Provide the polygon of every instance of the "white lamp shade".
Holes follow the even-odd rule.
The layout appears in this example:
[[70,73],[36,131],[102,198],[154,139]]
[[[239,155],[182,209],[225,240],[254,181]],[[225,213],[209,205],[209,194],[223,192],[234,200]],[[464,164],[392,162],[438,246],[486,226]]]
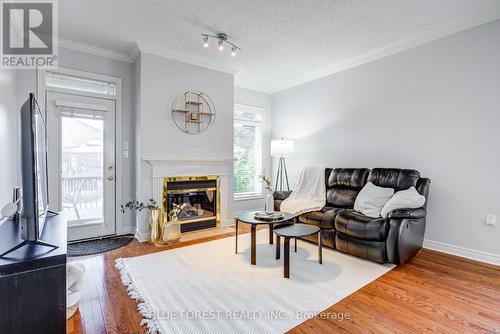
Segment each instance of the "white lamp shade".
[[271,143],[271,155],[274,156],[288,156],[293,154],[294,150],[294,141],[290,140],[279,139],[277,140],[272,140]]

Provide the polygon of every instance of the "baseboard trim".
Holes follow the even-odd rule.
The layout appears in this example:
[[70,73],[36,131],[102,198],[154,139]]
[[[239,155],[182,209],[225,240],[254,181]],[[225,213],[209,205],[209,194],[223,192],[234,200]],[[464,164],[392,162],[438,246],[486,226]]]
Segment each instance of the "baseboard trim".
[[136,230],[135,226],[129,226],[125,227],[122,227],[118,229],[116,234],[118,235],[135,234]]
[[490,253],[476,250],[459,246],[449,244],[441,242],[430,240],[425,239],[423,245],[424,248],[441,252],[469,259],[487,263],[495,265],[500,265],[500,255]]
[[142,243],[143,242],[147,242],[149,239],[149,232],[143,233],[142,233],[138,230],[135,231],[135,236],[138,241]]

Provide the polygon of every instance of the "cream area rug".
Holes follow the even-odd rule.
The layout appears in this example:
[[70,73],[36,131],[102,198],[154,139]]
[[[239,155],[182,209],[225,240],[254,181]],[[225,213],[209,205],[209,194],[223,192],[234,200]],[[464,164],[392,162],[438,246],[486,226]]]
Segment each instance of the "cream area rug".
[[[297,254],[290,246],[290,279],[283,278],[283,248],[280,261],[275,259],[275,245],[268,244],[268,230],[257,232],[257,266],[250,265],[250,234],[239,235],[239,253],[235,255],[235,239],[232,237],[137,257],[117,259],[116,265],[120,272],[123,284],[127,286],[130,297],[139,301],[138,308],[149,333],[253,333],[257,334],[274,333],[283,333],[332,305],[392,269],[393,265],[381,265],[323,248],[323,265],[317,262],[317,245],[299,241]],[[328,315],[339,318],[344,315]]]

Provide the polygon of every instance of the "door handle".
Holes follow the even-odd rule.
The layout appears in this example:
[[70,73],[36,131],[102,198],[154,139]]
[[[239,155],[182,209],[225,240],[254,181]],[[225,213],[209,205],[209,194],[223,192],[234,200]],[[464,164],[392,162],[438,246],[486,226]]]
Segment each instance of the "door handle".
[[114,179],[113,176],[109,176],[106,178],[110,181],[112,181]]

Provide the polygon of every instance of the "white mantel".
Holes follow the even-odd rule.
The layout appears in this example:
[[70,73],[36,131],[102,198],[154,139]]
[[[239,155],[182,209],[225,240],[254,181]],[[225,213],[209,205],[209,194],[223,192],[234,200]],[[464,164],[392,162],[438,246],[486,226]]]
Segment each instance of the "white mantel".
[[[220,192],[220,201],[221,227],[227,226],[233,222],[233,193],[232,189],[233,183],[232,177],[233,159],[227,158],[200,158],[200,159],[169,157],[143,157],[141,160],[141,177],[142,193],[151,197],[159,203],[161,203],[163,194],[163,178],[168,177],[191,176],[209,176],[207,175],[219,176]],[[147,241],[148,229],[147,217],[139,217],[137,232],[137,236],[140,241]]]

